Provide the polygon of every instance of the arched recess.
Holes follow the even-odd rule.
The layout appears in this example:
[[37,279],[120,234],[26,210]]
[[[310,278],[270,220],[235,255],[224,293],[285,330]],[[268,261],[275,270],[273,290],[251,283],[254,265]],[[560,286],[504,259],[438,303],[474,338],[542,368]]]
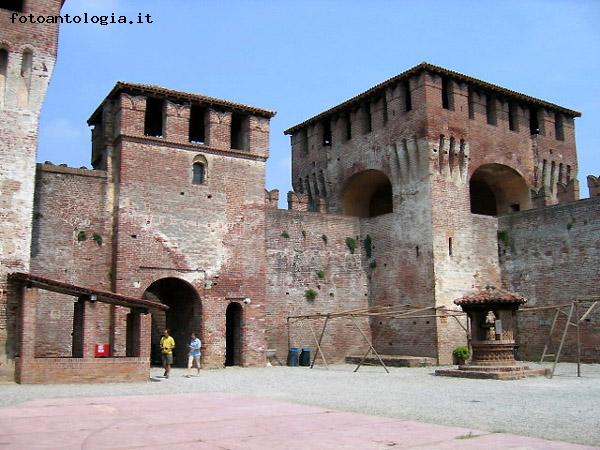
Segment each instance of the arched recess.
[[242,364],[242,341],[243,308],[238,302],[231,302],[226,309],[226,351],[225,366],[237,366]]
[[477,214],[495,216],[532,208],[531,207],[530,191],[523,177],[515,170],[508,166],[496,163],[482,165],[475,171],[471,177],[469,186],[470,190],[470,198],[471,212]]
[[28,107],[31,87],[33,64],[33,51],[27,48],[23,51],[22,56],[20,75],[18,86],[17,95],[18,106],[22,108]]
[[376,170],[365,170],[354,175],[348,179],[342,192],[342,202],[344,214],[353,216],[364,217],[373,217],[393,212],[393,192],[391,183],[389,179],[383,172]]
[[202,185],[206,183],[207,173],[208,164],[206,158],[202,155],[199,154],[194,157],[192,167],[192,184]]
[[202,309],[200,298],[193,286],[186,281],[176,278],[163,278],[152,283],[144,293],[143,298],[158,301],[170,307],[168,311],[152,312],[151,359],[154,364],[160,364],[160,339],[164,328],[168,328],[175,341],[176,345],[173,355],[175,367],[185,367],[187,362],[189,336],[193,331],[201,337]]

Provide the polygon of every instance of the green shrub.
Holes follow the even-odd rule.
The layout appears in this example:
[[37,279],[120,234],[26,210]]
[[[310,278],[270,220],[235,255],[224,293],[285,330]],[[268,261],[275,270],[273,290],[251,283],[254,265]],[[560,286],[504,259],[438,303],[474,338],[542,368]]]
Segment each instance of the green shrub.
[[328,239],[327,235],[323,234],[321,237],[321,238],[326,245],[328,241]]
[[289,239],[290,237],[289,233],[287,231],[283,231],[280,236],[286,239]]
[[356,241],[354,238],[348,237],[347,237],[345,241],[346,244],[351,254],[353,254],[355,253],[356,245]]
[[312,289],[309,289],[305,291],[305,298],[309,300],[313,300],[318,296],[318,292]]
[[82,242],[87,240],[87,236],[85,231],[84,230],[80,230],[77,235],[77,240],[78,242]]
[[319,270],[318,272],[317,270],[317,276],[319,279],[323,279],[325,276],[325,272],[323,270]]
[[371,258],[372,254],[372,240],[370,236],[371,235],[367,235],[364,240],[364,244],[365,252],[367,258]]
[[369,266],[371,269],[375,269],[377,266],[376,260],[372,260],[369,264]]
[[92,239],[100,246],[102,245],[103,241],[103,239],[101,235],[97,233],[94,233]]
[[465,361],[469,359],[471,355],[470,351],[469,351],[468,347],[464,346],[457,346],[453,351],[453,356],[458,359],[461,360]]

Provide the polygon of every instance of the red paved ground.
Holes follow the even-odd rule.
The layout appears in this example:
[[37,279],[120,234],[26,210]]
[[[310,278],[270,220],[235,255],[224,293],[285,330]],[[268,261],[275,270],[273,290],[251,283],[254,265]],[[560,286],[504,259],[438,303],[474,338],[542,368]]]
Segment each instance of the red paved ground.
[[0,408],[0,449],[99,449],[122,448],[200,449],[408,449],[583,449],[591,447],[506,434],[492,434],[475,430],[341,412],[314,407],[236,395],[213,393],[199,394],[57,399],[31,401],[15,406]]

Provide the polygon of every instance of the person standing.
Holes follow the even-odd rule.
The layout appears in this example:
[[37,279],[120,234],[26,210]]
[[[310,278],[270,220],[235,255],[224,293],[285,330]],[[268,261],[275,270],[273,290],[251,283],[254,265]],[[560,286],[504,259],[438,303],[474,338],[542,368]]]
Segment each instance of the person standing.
[[194,363],[196,364],[197,372],[198,377],[200,373],[201,340],[197,337],[195,333],[192,333],[190,342],[189,346],[188,365],[188,372],[187,377],[189,378],[191,375],[191,370]]
[[169,330],[165,329],[163,332],[163,337],[161,337],[160,343],[161,351],[163,366],[165,370],[164,377],[169,378],[171,367],[173,363],[173,350],[175,347],[175,342],[173,338],[169,334]]

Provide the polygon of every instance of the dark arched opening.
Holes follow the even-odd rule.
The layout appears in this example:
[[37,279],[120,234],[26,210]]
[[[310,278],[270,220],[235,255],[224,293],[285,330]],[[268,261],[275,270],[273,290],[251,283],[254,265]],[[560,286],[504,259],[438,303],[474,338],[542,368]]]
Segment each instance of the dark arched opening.
[[155,300],[170,306],[168,311],[152,312],[151,359],[153,364],[161,365],[160,339],[164,328],[168,328],[175,341],[176,346],[173,355],[174,367],[185,367],[187,363],[188,343],[192,331],[201,336],[201,319],[202,315],[200,299],[194,287],[187,282],[176,278],[165,278],[156,281],[150,285],[144,293],[144,298]]
[[393,192],[391,183],[387,176],[382,172],[377,170],[366,170],[352,176],[346,183],[342,193],[342,203],[345,214],[353,216],[364,217],[373,217],[393,212]]
[[228,305],[226,312],[226,353],[225,366],[232,366],[241,365],[242,335],[242,308],[239,303],[233,302]]
[[469,186],[470,190],[470,204],[472,213],[477,214],[495,216],[531,208],[531,202],[529,194],[529,189],[523,177],[515,170],[505,165],[493,163],[482,165],[476,170],[471,177]]

